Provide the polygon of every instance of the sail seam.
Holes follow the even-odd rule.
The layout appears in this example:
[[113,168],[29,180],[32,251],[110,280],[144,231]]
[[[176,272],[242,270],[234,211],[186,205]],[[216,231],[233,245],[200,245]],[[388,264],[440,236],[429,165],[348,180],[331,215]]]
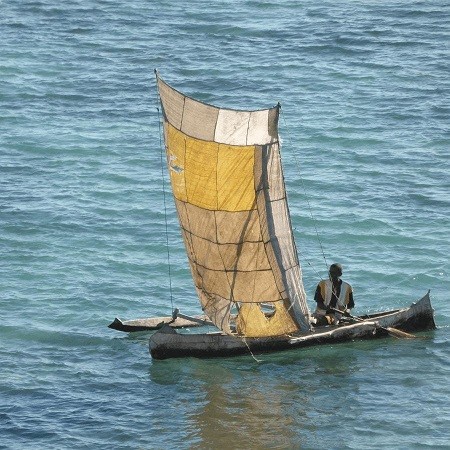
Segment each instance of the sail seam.
[[240,209],[236,210],[218,209],[207,208],[203,206],[199,206],[186,200],[185,200],[174,195],[174,199],[175,198],[180,202],[191,205],[206,211],[210,211],[214,212],[223,211],[232,214],[236,213],[236,214],[244,212],[249,212],[257,210],[255,209]]

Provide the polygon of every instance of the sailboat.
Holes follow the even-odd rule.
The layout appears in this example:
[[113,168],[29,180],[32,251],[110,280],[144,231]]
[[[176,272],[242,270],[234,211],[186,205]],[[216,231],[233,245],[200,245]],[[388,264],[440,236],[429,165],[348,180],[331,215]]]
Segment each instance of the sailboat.
[[[161,106],[165,147],[173,196],[194,285],[204,315],[194,317],[184,316],[175,311],[171,317],[125,321],[115,320],[109,327],[125,331],[158,330],[150,337],[149,348],[153,359],[190,356],[213,357],[276,351],[363,338],[371,338],[392,334],[394,330],[407,336],[406,332],[430,330],[435,327],[429,292],[410,307],[363,316],[343,318],[339,324],[315,327],[309,310],[288,206],[280,150],[278,127],[280,104],[267,109],[248,111],[222,108],[205,103],[183,94],[168,84],[155,72]],[[217,331],[207,333],[177,332],[176,328],[202,326],[213,325]]]

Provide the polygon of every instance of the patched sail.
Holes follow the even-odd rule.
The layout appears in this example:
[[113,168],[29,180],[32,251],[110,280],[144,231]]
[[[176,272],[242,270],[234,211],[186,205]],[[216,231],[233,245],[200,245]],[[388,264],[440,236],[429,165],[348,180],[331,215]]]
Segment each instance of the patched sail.
[[[242,111],[218,108],[195,100],[180,93],[157,77],[163,114],[166,151],[173,193],[194,283],[203,309],[215,325],[230,334],[230,313],[237,313],[236,331],[239,335],[251,337],[277,336],[310,329],[309,313],[301,276],[301,271],[293,238],[286,196],[279,149],[278,126],[279,106],[266,110]],[[262,303],[272,305],[272,310],[263,309]]]

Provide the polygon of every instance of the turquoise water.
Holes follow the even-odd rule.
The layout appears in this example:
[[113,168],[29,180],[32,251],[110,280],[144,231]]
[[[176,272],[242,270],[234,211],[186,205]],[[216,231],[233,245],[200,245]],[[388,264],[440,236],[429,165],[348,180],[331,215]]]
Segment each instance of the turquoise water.
[[[172,2],[159,0],[97,1],[4,0],[0,2],[0,208],[0,447],[8,449],[51,448],[170,448],[391,449],[450,448],[449,245],[450,190],[449,45],[450,5],[444,1],[262,1]],[[175,87],[204,101],[228,107],[261,108],[282,102],[280,127],[290,208],[310,306],[317,281],[327,273],[321,245],[328,263],[339,261],[344,265],[344,278],[354,286],[357,313],[406,306],[430,289],[438,328],[416,340],[385,339],[259,356],[259,364],[250,355],[232,359],[151,361],[147,350],[148,334],[125,335],[106,328],[113,317],[132,318],[171,314],[170,299],[187,314],[199,312],[170,197],[164,202],[154,68]],[[164,209],[168,218],[171,280],[169,284]]]

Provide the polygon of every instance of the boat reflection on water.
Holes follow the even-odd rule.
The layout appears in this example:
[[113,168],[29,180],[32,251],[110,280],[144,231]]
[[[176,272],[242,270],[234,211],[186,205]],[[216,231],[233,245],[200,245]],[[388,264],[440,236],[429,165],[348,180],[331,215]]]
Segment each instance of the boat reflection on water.
[[258,363],[250,356],[225,359],[201,359],[168,360],[163,363],[152,364],[149,369],[149,375],[152,382],[166,387],[168,394],[165,409],[173,407],[174,421],[162,425],[162,434],[172,432],[174,426],[179,427],[179,432],[189,448],[312,448],[319,448],[322,434],[321,426],[328,421],[336,423],[335,414],[344,415],[349,401],[359,394],[349,382],[361,369],[367,352],[362,347],[374,344],[359,342],[356,349],[345,344],[339,346],[339,352],[332,346],[323,346],[318,350],[298,350],[261,356]]

